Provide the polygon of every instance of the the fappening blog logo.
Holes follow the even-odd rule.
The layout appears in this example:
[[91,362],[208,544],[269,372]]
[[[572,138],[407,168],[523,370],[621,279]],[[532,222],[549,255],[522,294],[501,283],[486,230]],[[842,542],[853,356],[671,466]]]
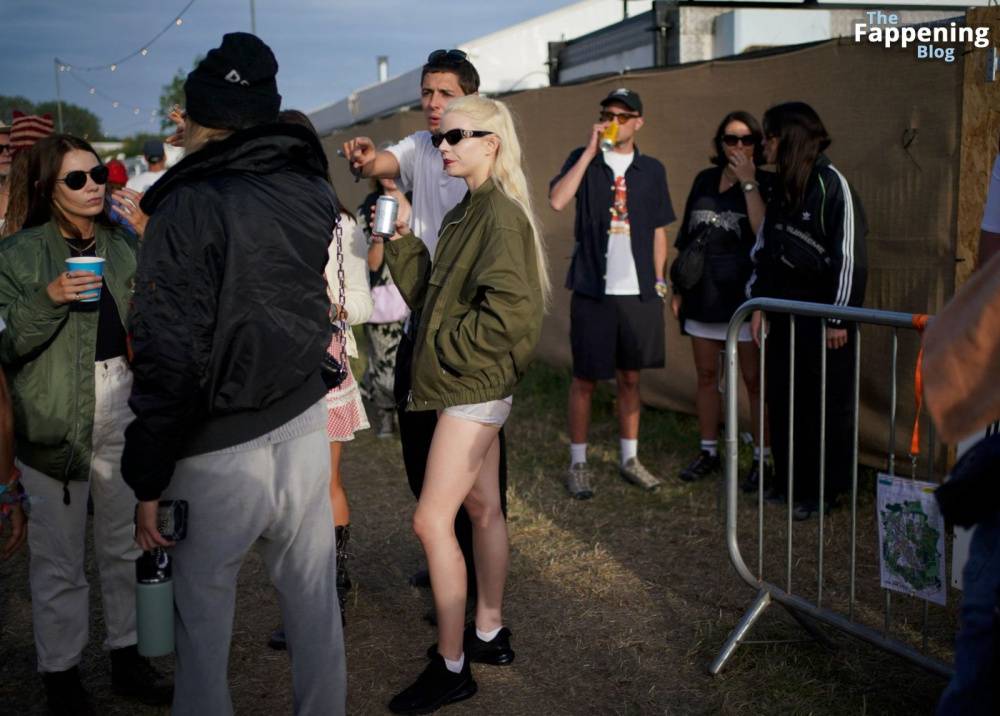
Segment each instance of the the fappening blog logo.
[[855,41],[882,45],[887,48],[898,46],[903,48],[914,46],[917,59],[941,60],[950,63],[955,61],[955,45],[971,43],[977,48],[983,49],[990,45],[990,28],[985,26],[975,27],[960,25],[953,20],[946,25],[903,26],[898,14],[881,10],[865,11],[866,20],[855,24]]

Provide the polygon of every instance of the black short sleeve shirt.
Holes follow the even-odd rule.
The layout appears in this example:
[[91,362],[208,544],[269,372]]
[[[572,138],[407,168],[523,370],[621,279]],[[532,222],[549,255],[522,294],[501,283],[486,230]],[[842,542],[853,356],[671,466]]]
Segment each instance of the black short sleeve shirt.
[[[608,240],[614,191],[614,174],[600,153],[589,165],[577,191],[574,229],[576,242],[565,288],[598,299],[604,295]],[[655,298],[655,270],[653,256],[653,240],[655,229],[671,224],[676,218],[671,202],[665,168],[657,159],[642,154],[636,148],[632,162],[625,174],[632,254],[634,258],[642,299]],[[578,161],[585,149],[581,147],[572,151],[559,173],[550,183],[550,190]]]

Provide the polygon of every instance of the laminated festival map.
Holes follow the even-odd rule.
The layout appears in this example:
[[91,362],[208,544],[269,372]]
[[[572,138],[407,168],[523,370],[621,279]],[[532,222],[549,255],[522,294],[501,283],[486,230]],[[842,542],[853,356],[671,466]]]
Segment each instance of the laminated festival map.
[[943,605],[946,601],[947,584],[945,580],[945,524],[934,496],[935,484],[880,473],[877,482],[877,515],[879,531],[881,587]]

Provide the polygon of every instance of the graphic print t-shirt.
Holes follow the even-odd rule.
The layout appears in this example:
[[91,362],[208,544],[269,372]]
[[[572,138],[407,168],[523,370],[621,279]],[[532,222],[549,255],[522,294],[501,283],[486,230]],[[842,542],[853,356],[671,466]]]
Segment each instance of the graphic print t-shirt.
[[604,154],[604,161],[612,170],[615,176],[613,199],[611,209],[611,220],[608,240],[605,291],[605,295],[639,295],[640,289],[634,258],[632,253],[625,174],[633,159],[634,153],[625,154],[609,151]]

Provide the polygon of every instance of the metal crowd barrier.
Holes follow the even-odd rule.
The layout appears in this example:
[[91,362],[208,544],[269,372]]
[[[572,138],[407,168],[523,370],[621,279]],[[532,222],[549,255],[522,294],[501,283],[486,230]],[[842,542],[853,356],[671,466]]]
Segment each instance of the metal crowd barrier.
[[[743,304],[734,315],[729,325],[724,356],[725,372],[724,396],[725,436],[724,486],[726,498],[726,541],[731,562],[742,579],[757,591],[757,596],[731,633],[708,671],[716,676],[770,604],[776,603],[785,608],[796,621],[814,637],[828,644],[828,639],[812,622],[818,622],[865,641],[946,678],[954,672],[951,666],[891,636],[892,599],[890,590],[884,590],[884,627],[878,630],[855,620],[857,559],[859,426],[861,346],[860,323],[892,328],[890,363],[890,399],[887,473],[895,474],[898,333],[900,329],[915,329],[917,316],[904,313],[772,299],[754,299]],[[741,383],[737,353],[737,341],[740,327],[754,310],[789,315],[789,353],[795,355],[795,317],[820,318],[825,329],[828,318],[849,322],[854,339],[853,454],[849,500],[850,518],[849,591],[847,615],[823,606],[824,568],[824,483],[823,446],[826,440],[825,410],[827,371],[824,329],[820,332],[825,347],[821,352],[820,443],[817,581],[814,601],[793,592],[792,569],[795,559],[793,548],[793,479],[795,362],[791,359],[789,374],[789,458],[786,560],[787,564],[784,588],[764,578],[764,488],[762,479],[756,495],[758,546],[758,573],[752,571],[741,553],[738,536],[738,395]],[[766,338],[760,343],[761,398],[758,425],[764,422]],[[927,604],[925,600],[921,648],[926,652],[928,627]],[[929,463],[933,466],[933,451]]]

